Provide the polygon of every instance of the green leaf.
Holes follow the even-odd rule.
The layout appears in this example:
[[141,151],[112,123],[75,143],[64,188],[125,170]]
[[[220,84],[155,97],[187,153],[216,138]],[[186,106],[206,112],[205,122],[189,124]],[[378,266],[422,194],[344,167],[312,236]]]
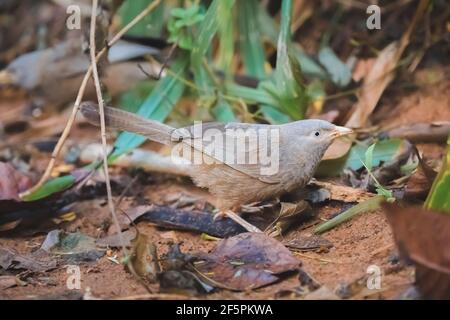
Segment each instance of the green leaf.
[[324,47],[319,51],[318,58],[320,63],[324,66],[331,77],[331,79],[337,86],[343,87],[349,84],[352,78],[352,74],[350,68],[344,63],[339,59],[330,47]]
[[425,203],[425,208],[440,212],[450,213],[450,133],[447,142],[447,151],[444,157],[441,169],[433,184]]
[[308,100],[302,82],[300,66],[291,49],[291,18],[292,0],[283,0],[282,4],[281,19],[281,24],[277,47],[277,59],[275,72],[271,76],[270,80],[261,82],[258,89],[265,90],[277,99],[277,106],[285,113],[289,115],[292,119],[296,120],[304,118],[305,113]]
[[[357,170],[364,166],[361,160],[366,156],[366,152],[368,148],[367,144],[361,142],[354,145],[350,150],[346,156],[339,159],[325,160],[321,162],[316,172],[316,176],[324,177],[337,176],[346,168],[350,168],[353,170]],[[379,141],[373,148],[372,153],[372,168],[380,165],[381,162],[389,162],[402,152],[406,146],[406,141],[399,139],[387,139]]]
[[291,121],[291,119],[287,114],[283,113],[278,109],[277,108],[270,105],[265,105],[265,104],[260,107],[263,114],[266,120],[267,120],[272,124],[280,124],[287,123]]
[[238,97],[242,98],[245,102],[254,103],[258,103],[270,105],[276,105],[278,102],[273,96],[266,91],[261,91],[261,90],[244,86],[229,82],[225,83],[225,89],[228,94]]
[[[210,47],[211,43],[219,28],[218,18],[221,14],[221,10],[226,10],[231,11],[234,1],[214,0],[207,9],[204,19],[200,25],[198,35],[195,41],[195,45],[191,52],[191,66],[194,76],[195,83],[203,90],[202,94],[206,100],[216,96],[215,92],[218,88],[213,77],[213,73],[205,61],[205,56]],[[213,115],[218,116],[218,120],[226,122],[227,121],[235,118],[234,115],[233,110],[229,104],[221,99],[216,99],[216,106],[212,108]]]
[[294,53],[300,64],[300,65],[303,75],[323,80],[327,79],[327,75],[324,69],[317,63],[316,63],[314,59],[307,55],[299,45],[295,45],[294,48]]
[[195,44],[191,51],[191,66],[194,76],[194,80],[198,87],[199,87],[203,90],[202,94],[208,96],[214,96],[214,91],[215,85],[211,75],[206,68],[204,62],[205,56],[216,33],[218,29],[218,25],[216,22],[216,17],[218,13],[219,5],[220,0],[214,0],[209,7],[201,24],[195,39]]
[[377,194],[383,196],[388,202],[392,202],[396,200],[395,199],[391,190],[387,190],[387,189],[380,185],[380,186],[376,188],[376,190]]
[[237,15],[239,30],[239,47],[245,69],[248,74],[260,79],[262,79],[266,77],[264,66],[266,62],[265,54],[261,38],[259,24],[255,12],[258,12],[258,8],[260,5],[259,1],[255,0],[247,0],[245,1],[238,1],[237,8],[238,15]]
[[48,181],[42,186],[37,190],[23,198],[24,201],[32,201],[41,199],[51,195],[55,193],[64,191],[68,189],[74,185],[74,184],[79,182],[86,178],[92,171],[98,167],[98,163],[95,162],[82,168],[74,170],[72,173],[65,176],[55,178]]
[[51,195],[51,194],[65,190],[73,185],[76,181],[75,176],[69,174],[69,175],[64,176],[53,179],[44,184],[43,186],[31,194],[24,197],[23,201],[32,201],[44,198]]
[[[239,47],[243,61],[244,68],[248,74],[262,80],[267,77],[265,70],[265,66],[266,60],[263,45],[261,40],[260,25],[260,20],[258,20],[258,14],[255,15],[255,12],[261,14],[264,10],[259,2],[255,0],[249,0],[245,1],[239,1],[237,4],[239,32]],[[262,113],[268,122],[275,124],[285,123],[290,121],[290,117],[273,105],[263,104],[260,107]]]
[[[310,57],[306,54],[299,44],[293,44],[293,51],[295,56],[299,61],[302,72],[305,76],[315,77],[321,79],[326,79],[327,75],[324,69]],[[260,32],[271,44],[275,46],[277,45],[279,30],[278,26],[274,23],[274,19],[267,13],[263,6],[258,6],[257,16],[258,20],[258,25]]]
[[[139,22],[132,28],[126,33],[134,36],[142,36],[161,37],[164,24],[165,5],[163,0],[156,8]],[[121,25],[124,26],[129,23],[133,19],[150,4],[154,0],[128,0],[123,3],[118,12],[121,19]]]
[[317,79],[315,79],[306,86],[306,94],[310,102],[311,103],[317,108],[316,111],[321,113],[323,104],[326,95],[324,82]]
[[[137,114],[143,117],[160,121],[164,121],[183,94],[185,88],[185,84],[177,78],[178,77],[185,77],[187,72],[188,58],[186,52],[181,52],[179,56],[172,66],[173,72],[178,76],[176,77],[167,75],[166,77],[160,80],[147,98],[140,107]],[[110,161],[112,161],[120,155],[128,152],[137,147],[145,141],[145,137],[132,133],[126,132],[122,132],[115,141],[115,150],[110,157]]]
[[234,0],[221,0],[220,5],[219,11],[220,13],[217,17],[217,22],[219,26],[218,31],[219,39],[218,62],[219,68],[224,71],[227,80],[231,79],[232,71],[234,71],[230,67],[232,64],[234,53],[234,40],[233,36],[234,24],[229,22],[233,21],[233,10]]
[[368,171],[372,170],[373,166],[373,151],[375,147],[376,143],[375,143],[368,147],[365,153],[365,165]]
[[205,19],[205,15],[200,12],[201,8],[197,5],[192,5],[187,8],[175,8],[171,10],[171,17],[168,22],[167,27],[170,34],[168,41],[172,43],[176,43],[181,48],[187,50],[193,50],[196,46],[196,41],[193,32],[194,29],[193,26],[200,23]]
[[235,115],[234,115],[232,107],[227,101],[221,98],[219,98],[216,104],[212,109],[212,113],[217,120],[225,123],[232,122],[236,121]]

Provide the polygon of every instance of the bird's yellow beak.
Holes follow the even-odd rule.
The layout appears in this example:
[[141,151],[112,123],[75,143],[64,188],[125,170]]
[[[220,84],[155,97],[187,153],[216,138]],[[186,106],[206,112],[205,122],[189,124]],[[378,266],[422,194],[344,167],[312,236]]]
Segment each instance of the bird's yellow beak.
[[346,135],[353,133],[353,130],[342,126],[335,126],[335,127],[331,133],[331,135],[334,139],[335,138]]
[[0,85],[12,85],[16,84],[16,80],[13,74],[12,75],[9,71],[3,70],[1,70],[0,73]]

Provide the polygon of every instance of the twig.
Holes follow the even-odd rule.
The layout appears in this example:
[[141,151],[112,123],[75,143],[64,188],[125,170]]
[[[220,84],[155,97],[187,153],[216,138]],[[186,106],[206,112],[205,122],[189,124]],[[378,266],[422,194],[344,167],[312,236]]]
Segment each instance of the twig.
[[113,201],[108,166],[108,159],[107,161],[108,154],[106,140],[106,129],[104,109],[104,103],[102,95],[102,91],[97,68],[96,54],[95,35],[98,0],[92,0],[92,10],[90,26],[90,55],[91,59],[92,75],[94,82],[99,107],[100,119],[101,137],[103,149],[103,165],[106,183],[108,205],[115,225],[117,229],[119,241],[126,256],[128,252],[125,244],[118,219],[115,210],[114,202]]
[[[87,83],[92,74],[92,63],[86,72],[79,89],[71,114],[63,131],[52,153],[51,158],[43,175],[36,185],[19,195],[22,198],[32,193],[40,188],[49,178],[53,169],[57,158],[69,134],[72,127],[81,102],[83,98]],[[161,0],[156,0],[152,2],[138,15],[116,34],[101,51],[98,52],[95,58],[95,63],[107,52],[108,48],[112,46],[129,30],[160,4]]]
[[292,251],[294,255],[309,259],[315,260],[326,263],[341,264],[345,264],[345,262],[340,262],[327,259],[316,257],[305,254],[302,253],[294,250],[295,251]]

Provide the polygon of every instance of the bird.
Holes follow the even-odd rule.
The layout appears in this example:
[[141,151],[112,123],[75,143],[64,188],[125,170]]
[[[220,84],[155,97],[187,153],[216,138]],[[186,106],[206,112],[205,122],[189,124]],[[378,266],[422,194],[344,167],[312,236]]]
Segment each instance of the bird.
[[[52,104],[58,106],[63,105],[71,101],[77,92],[90,63],[89,57],[83,50],[83,43],[74,39],[69,39],[51,47],[26,53],[13,60],[4,70],[0,70],[0,88],[9,86],[24,89],[34,98],[43,105]],[[138,82],[147,79],[149,74],[156,77],[160,68],[159,64],[142,61],[140,63],[145,73],[137,67],[137,62],[131,59],[141,59],[144,55],[161,56],[161,50],[127,41],[120,40],[109,49],[107,57],[108,63],[101,63],[102,71],[100,75],[102,82],[106,87],[111,95],[116,95],[130,89]],[[95,91],[93,83],[89,82],[87,88],[86,96],[95,97]],[[56,86],[61,90],[54,90]]]
[[[234,123],[206,122],[182,128],[175,128],[160,122],[144,118],[132,113],[111,107],[104,106],[105,124],[109,127],[142,135],[148,139],[172,147],[172,155],[180,156],[190,161],[188,174],[197,186],[207,188],[217,199],[217,205],[220,215],[227,216],[243,226],[248,232],[261,232],[257,227],[252,225],[237,214],[243,205],[275,198],[305,186],[313,176],[325,152],[336,138],[353,133],[351,129],[333,124],[324,120],[314,119],[300,120],[280,125],[245,123]],[[91,123],[98,126],[100,122],[99,108],[95,102],[83,102],[80,106],[81,113]]]

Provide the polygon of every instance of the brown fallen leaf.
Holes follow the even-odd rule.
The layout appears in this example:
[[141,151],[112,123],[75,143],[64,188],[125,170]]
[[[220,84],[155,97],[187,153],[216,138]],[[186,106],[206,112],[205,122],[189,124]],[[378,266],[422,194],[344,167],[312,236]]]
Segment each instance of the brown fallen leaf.
[[132,269],[131,272],[134,273],[142,279],[146,279],[152,282],[156,280],[157,276],[161,269],[158,258],[156,246],[146,235],[138,233],[136,237],[132,242],[133,246],[132,252],[130,257],[130,264],[127,265],[129,269],[131,264]]
[[[370,70],[365,77],[358,96],[358,101],[352,108],[351,116],[344,126],[354,128],[365,127],[368,119],[378,102],[387,85],[394,79],[394,70],[398,61],[396,57],[400,58],[399,54],[399,47],[397,42],[393,42],[381,51]],[[352,140],[348,137],[336,139],[326,152],[322,160],[327,160],[340,158],[347,154],[352,145]]]
[[447,247],[450,242],[450,216],[447,214],[429,211],[419,207],[402,207],[398,205],[390,204],[385,203],[383,207],[389,222],[393,230],[394,238],[397,246],[402,257],[412,261],[416,267],[416,284],[425,298],[438,299],[450,299],[450,252]]
[[42,272],[50,270],[56,268],[57,262],[55,258],[50,256],[43,250],[38,250],[28,254],[21,254],[11,249],[4,248],[0,248],[0,267],[6,270],[12,269],[13,270],[27,270],[37,272]]
[[[412,21],[400,40],[393,42],[380,51],[370,70],[364,78],[363,83],[359,91],[357,103],[353,106],[350,117],[345,124],[346,127],[355,128],[361,128],[366,127],[369,118],[386,88],[395,76],[395,70],[403,53],[410,41],[410,37],[418,22],[422,17],[428,5],[429,0],[421,0],[417,7],[415,14]],[[328,160],[340,158],[347,154],[352,145],[351,136],[336,139],[324,155],[323,160]]]
[[354,137],[354,135],[348,135],[350,136],[335,139],[328,149],[327,150],[322,158],[322,161],[327,160],[331,160],[340,158],[345,156],[351,148]]
[[16,170],[12,165],[8,163],[0,162],[0,200],[7,200],[9,199],[20,200],[19,193],[31,187],[32,183],[30,178],[24,174]]
[[356,82],[358,82],[367,76],[367,75],[372,68],[374,63],[376,59],[372,58],[368,58],[370,59],[359,59],[356,64],[353,70],[352,75],[352,79]]
[[272,283],[279,280],[281,274],[291,271],[295,271],[299,269],[301,262],[295,258],[287,248],[277,240],[262,233],[243,233],[236,236],[226,239],[220,241],[215,249],[209,254],[201,254],[197,256],[198,260],[194,264],[197,271],[202,277],[210,280],[214,286],[240,291],[255,289]]
[[[435,176],[438,174],[422,160],[421,160],[420,164],[415,171],[408,180],[405,187],[405,191],[404,198],[407,199],[416,200],[418,199],[425,200],[430,190]],[[427,176],[429,175],[434,175],[431,177]],[[424,166],[428,166],[424,169]],[[427,173],[424,172],[427,171]]]

